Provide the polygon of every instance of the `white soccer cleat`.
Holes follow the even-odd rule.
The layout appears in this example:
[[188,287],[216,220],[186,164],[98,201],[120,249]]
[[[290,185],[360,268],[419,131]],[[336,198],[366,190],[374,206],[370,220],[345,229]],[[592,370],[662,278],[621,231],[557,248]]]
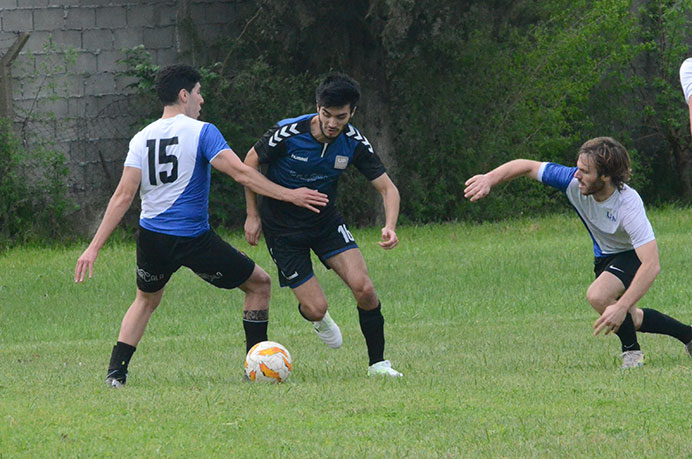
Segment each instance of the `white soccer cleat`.
[[105,382],[108,387],[115,389],[119,389],[123,387],[124,383],[115,378],[110,377],[108,378],[107,378]]
[[393,369],[389,360],[385,360],[376,363],[368,367],[367,376],[380,376],[399,377],[403,377],[403,374]]
[[626,351],[621,354],[621,357],[623,361],[621,368],[626,369],[637,368],[643,366],[644,362],[644,356],[642,350],[634,350],[630,351]]
[[319,321],[313,322],[314,329],[319,338],[330,348],[341,348],[343,341],[340,329],[330,316],[326,311],[324,317]]

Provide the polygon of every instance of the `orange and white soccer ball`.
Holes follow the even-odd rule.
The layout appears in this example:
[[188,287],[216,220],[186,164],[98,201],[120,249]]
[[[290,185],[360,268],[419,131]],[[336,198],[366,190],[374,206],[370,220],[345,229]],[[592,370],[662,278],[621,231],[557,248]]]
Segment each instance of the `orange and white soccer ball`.
[[270,341],[264,341],[254,345],[249,351],[246,357],[245,366],[245,373],[251,381],[264,381],[280,383],[286,381],[290,375],[292,370],[292,359],[290,353],[285,347],[278,343]]

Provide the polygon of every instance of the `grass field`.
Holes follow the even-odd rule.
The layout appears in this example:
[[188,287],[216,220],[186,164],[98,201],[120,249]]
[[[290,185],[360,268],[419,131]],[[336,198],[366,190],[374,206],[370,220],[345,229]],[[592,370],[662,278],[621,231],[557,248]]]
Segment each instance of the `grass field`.
[[[241,321],[242,292],[215,290],[186,270],[176,273],[132,360],[128,384],[122,391],[108,390],[102,380],[122,317],[134,295],[134,244],[110,242],[99,257],[94,278],[79,286],[73,283],[74,263],[83,248],[18,248],[0,254],[0,457],[110,456],[133,457],[567,457],[691,457],[692,449],[691,397],[692,363],[681,343],[665,336],[639,335],[647,364],[638,370],[620,371],[618,339],[613,336],[592,338],[593,313],[583,295],[592,278],[591,241],[575,215],[478,225],[456,224],[399,228],[400,246],[389,253],[377,247],[378,229],[354,230],[383,304],[387,337],[386,357],[406,376],[401,380],[366,379],[367,356],[351,294],[335,275],[318,265],[316,271],[330,301],[330,310],[345,336],[341,350],[326,349],[298,313],[291,292],[274,286],[269,337],[289,347],[295,363],[291,380],[278,386],[241,383],[244,343]],[[663,271],[640,306],[657,308],[687,322],[692,321],[689,210],[671,209],[649,212],[660,246]],[[248,253],[276,279],[275,271],[264,246],[249,248],[238,234],[227,235],[232,243]]]

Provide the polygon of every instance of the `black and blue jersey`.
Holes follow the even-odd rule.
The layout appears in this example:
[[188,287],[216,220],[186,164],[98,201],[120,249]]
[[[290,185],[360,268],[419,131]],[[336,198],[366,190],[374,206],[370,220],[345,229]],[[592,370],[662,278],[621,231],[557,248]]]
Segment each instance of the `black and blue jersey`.
[[266,173],[267,178],[276,183],[290,189],[305,187],[317,190],[328,195],[330,203],[318,214],[293,204],[264,197],[261,208],[261,215],[265,229],[294,229],[307,228],[320,223],[321,219],[327,218],[336,211],[334,206],[338,179],[347,167],[352,163],[370,182],[386,172],[385,168],[369,142],[357,129],[349,123],[338,137],[329,143],[321,143],[310,132],[310,120],[318,114],[314,113],[294,118],[282,120],[266,133],[254,146],[260,163],[268,166]]

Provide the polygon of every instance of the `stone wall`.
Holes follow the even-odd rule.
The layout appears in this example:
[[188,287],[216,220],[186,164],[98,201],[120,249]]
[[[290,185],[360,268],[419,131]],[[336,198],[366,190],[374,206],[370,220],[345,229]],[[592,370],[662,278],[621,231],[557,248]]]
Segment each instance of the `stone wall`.
[[[199,46],[199,40],[211,44],[227,34],[239,33],[248,14],[256,7],[254,1],[184,0],[154,0],[142,1],[106,0],[0,0],[0,57],[8,50],[21,32],[30,32],[31,36],[11,68],[11,85],[15,124],[27,145],[38,139],[51,141],[65,154],[70,168],[69,187],[70,197],[81,207],[74,216],[85,233],[93,232],[112,192],[118,183],[129,140],[139,127],[133,123],[152,107],[140,107],[127,86],[132,82],[117,74],[125,68],[118,60],[124,57],[122,49],[142,45],[151,55],[154,63],[162,66],[178,62],[198,64],[215,59],[213,46]],[[73,63],[64,69],[67,56],[72,56]]]

